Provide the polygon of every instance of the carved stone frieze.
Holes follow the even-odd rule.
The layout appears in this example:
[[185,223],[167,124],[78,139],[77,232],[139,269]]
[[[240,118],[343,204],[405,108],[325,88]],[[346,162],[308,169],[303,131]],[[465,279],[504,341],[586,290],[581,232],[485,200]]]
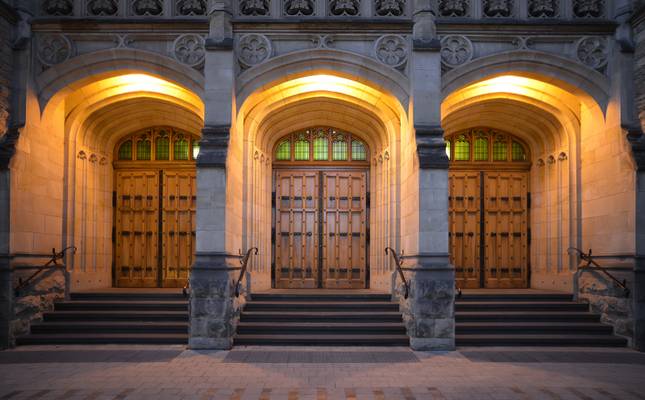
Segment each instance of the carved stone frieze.
[[530,0],[528,7],[528,16],[535,18],[552,18],[558,16],[559,3],[558,0]]
[[471,41],[467,37],[458,35],[449,35],[451,36],[446,36],[441,39],[441,52],[440,50],[442,64],[447,67],[452,68],[459,66],[466,63],[472,59],[473,55],[473,46]]
[[314,0],[284,0],[284,11],[285,15],[292,16],[310,16],[315,14],[315,5]]
[[88,15],[97,16],[115,16],[118,12],[118,0],[90,0],[87,5],[87,11]]
[[439,0],[439,15],[443,17],[464,17],[468,15],[469,7],[469,0]]
[[406,0],[375,0],[375,14],[378,16],[401,16],[405,15]]
[[329,11],[331,15],[336,16],[356,16],[360,14],[360,0],[329,0]]
[[508,17],[512,16],[513,10],[513,0],[484,0],[483,5],[483,14],[487,17]]
[[183,16],[198,16],[206,14],[206,0],[179,0],[176,4],[176,14]]
[[576,53],[578,60],[589,67],[599,70],[606,66],[608,59],[608,52],[606,40],[600,37],[583,37],[578,43]]
[[72,0],[44,0],[42,6],[43,12],[48,15],[65,16],[69,16],[73,14],[74,9]]
[[132,0],[132,11],[133,15],[140,16],[160,16],[163,12],[163,0]]
[[272,48],[270,40],[266,36],[258,34],[246,34],[240,38],[237,48],[238,56],[238,60],[241,66],[245,68],[251,67],[259,64],[267,60],[272,55]]
[[596,18],[603,17],[604,15],[605,4],[604,0],[573,0],[573,13],[575,17],[582,18]]
[[202,36],[195,34],[185,34],[180,36],[174,41],[173,48],[173,56],[179,61],[192,67],[197,67],[203,64],[205,57],[205,41]]
[[37,48],[37,56],[41,63],[46,66],[50,66],[58,64],[69,59],[72,55],[72,45],[69,39],[65,36],[61,34],[50,34],[39,37]]
[[241,0],[239,4],[239,8],[240,14],[247,16],[262,16],[270,14],[270,0]]
[[374,52],[377,59],[385,65],[395,68],[402,68],[408,60],[408,42],[404,37],[397,35],[385,35],[378,38],[375,43]]

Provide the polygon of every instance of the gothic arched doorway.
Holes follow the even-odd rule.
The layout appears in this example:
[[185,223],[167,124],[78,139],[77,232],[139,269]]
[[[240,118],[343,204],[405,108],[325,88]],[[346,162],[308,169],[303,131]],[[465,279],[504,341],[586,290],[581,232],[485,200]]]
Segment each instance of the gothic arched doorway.
[[195,250],[196,171],[194,161],[199,150],[198,137],[169,127],[155,127],[126,136],[116,145],[114,165],[114,233],[113,284],[118,287],[183,287],[187,281]]
[[273,280],[275,288],[366,288],[369,281],[369,220],[369,156],[367,146],[363,140],[349,133],[334,128],[316,127],[295,132],[278,140],[273,151],[274,184],[273,219]]
[[530,166],[529,156],[524,143],[512,135],[488,128],[476,128],[446,136],[446,150],[450,159],[449,178],[449,243],[451,263],[455,266],[457,284],[462,288],[527,288],[529,280],[529,246],[530,242],[529,215],[530,202],[528,173]]

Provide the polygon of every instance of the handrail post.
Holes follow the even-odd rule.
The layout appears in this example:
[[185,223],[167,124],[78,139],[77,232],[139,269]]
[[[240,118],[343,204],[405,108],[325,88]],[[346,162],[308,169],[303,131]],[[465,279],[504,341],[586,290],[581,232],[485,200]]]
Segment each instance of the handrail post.
[[400,256],[390,247],[388,245],[385,249],[386,256],[390,252],[395,262],[396,268],[403,283],[405,288],[404,299],[407,299],[409,295],[409,285],[404,275],[402,268],[402,262],[400,257],[404,255],[402,251]]
[[[61,252],[56,252],[55,248],[52,248],[52,256],[46,263],[39,267],[37,269],[34,273],[24,280],[21,278],[18,279],[18,284],[14,290],[14,293],[17,298],[20,294],[20,290],[27,286],[30,282],[46,269],[60,267],[62,264],[58,264],[58,260],[64,258],[67,251],[72,249],[72,254],[75,254],[77,250],[77,246],[69,246],[59,251]],[[50,267],[53,262],[54,265]]]
[[592,253],[592,249],[589,249],[589,253],[585,253],[581,250],[577,248],[573,247],[569,247],[567,252],[571,253],[572,250],[577,252],[582,261],[586,262],[585,266],[578,265],[578,270],[585,269],[595,270],[599,270],[613,281],[617,285],[623,289],[624,296],[629,298],[630,290],[627,286],[627,282],[624,278],[622,282],[615,277],[604,267],[598,264],[593,258]]
[[[254,255],[258,255],[258,251],[257,247],[252,247],[247,250],[245,255],[241,258],[240,262],[241,266],[240,273],[235,285],[235,296],[239,298],[240,292],[240,284],[246,272],[249,259],[252,252],[255,251]],[[241,256],[241,249],[240,254]]]

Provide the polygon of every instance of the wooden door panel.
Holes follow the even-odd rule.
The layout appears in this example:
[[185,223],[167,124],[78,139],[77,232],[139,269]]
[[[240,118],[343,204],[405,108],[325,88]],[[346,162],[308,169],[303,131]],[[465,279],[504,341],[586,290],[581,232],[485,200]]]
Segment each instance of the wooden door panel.
[[449,175],[449,219],[450,233],[449,237],[450,261],[455,266],[456,280],[460,288],[480,288],[480,207],[480,172],[451,171]]
[[318,270],[318,195],[319,191],[318,174],[314,171],[276,171],[276,209],[275,232],[276,236],[275,253],[276,287],[281,288],[317,288]]
[[163,171],[163,180],[162,223],[163,228],[161,237],[162,255],[161,266],[163,287],[182,287],[187,282],[195,251],[195,229],[196,223],[195,219],[196,207],[196,171]]
[[342,171],[326,171],[322,173],[323,189],[323,255],[322,259],[323,271],[323,288],[364,288],[366,284],[367,212],[366,202],[367,184],[365,172]]
[[159,188],[159,174],[154,171],[116,171],[116,181],[115,250],[115,270],[117,287],[156,287],[158,280],[158,242],[159,222],[158,218]]
[[484,209],[486,256],[484,262],[486,288],[520,288],[527,287],[528,269],[528,178],[527,173],[521,172],[484,172],[485,192]]

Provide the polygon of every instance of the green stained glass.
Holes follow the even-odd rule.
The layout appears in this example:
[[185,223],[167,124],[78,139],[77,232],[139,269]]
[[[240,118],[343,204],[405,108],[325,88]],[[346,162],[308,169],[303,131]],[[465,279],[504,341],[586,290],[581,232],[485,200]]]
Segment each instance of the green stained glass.
[[290,160],[291,156],[290,155],[290,144],[289,140],[284,140],[277,146],[275,156],[276,160]]
[[455,161],[468,161],[470,158],[470,144],[465,136],[461,135],[455,142]]
[[523,146],[517,142],[513,141],[512,144],[511,150],[512,156],[512,161],[526,161],[527,158]]
[[294,144],[294,160],[299,161],[309,161],[309,142],[303,138],[299,138]]
[[315,138],[313,142],[313,159],[316,161],[323,161],[328,160],[329,155],[328,152],[329,144],[328,140],[326,136],[321,136]]
[[147,139],[142,139],[144,140],[139,140],[137,143],[137,160],[151,160],[151,141]]
[[348,146],[346,141],[342,138],[336,138],[332,143],[332,161],[346,161],[348,157]]
[[479,136],[475,139],[474,144],[474,161],[484,161],[488,160],[488,138]]
[[367,157],[365,144],[361,141],[357,140],[353,140],[352,143],[352,160],[365,161]]
[[200,145],[198,140],[193,140],[192,147],[192,156],[193,160],[196,160],[199,154],[200,150]]
[[507,155],[508,150],[508,146],[506,140],[502,137],[498,137],[495,141],[493,145],[493,161],[507,161],[508,153]]
[[450,161],[451,158],[451,142],[449,141],[445,141],[446,149],[445,151],[447,156]]
[[156,146],[156,159],[159,160],[169,160],[170,152],[170,142],[168,138],[166,137],[160,137],[157,139]]
[[132,142],[133,141],[129,140],[127,141],[122,143],[119,148],[118,155],[118,159],[121,160],[131,160],[132,158]]
[[189,158],[189,149],[188,140],[182,138],[174,141],[174,160],[188,160]]

